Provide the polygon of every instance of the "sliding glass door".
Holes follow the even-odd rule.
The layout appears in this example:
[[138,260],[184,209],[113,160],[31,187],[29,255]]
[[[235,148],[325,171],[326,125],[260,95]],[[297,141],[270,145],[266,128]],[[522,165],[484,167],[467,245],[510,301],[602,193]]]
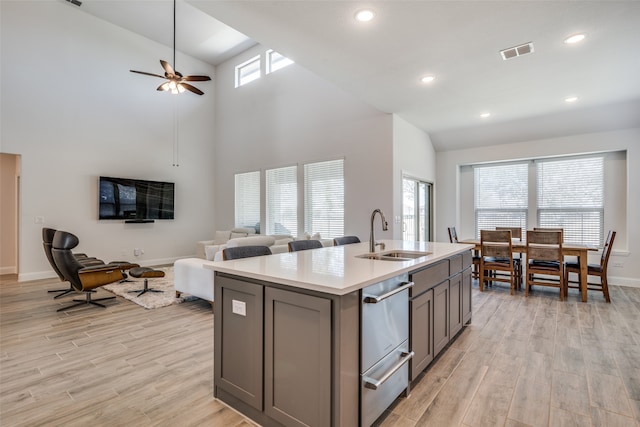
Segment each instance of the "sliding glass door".
[[402,226],[403,234],[403,240],[424,241],[430,241],[432,234],[432,224],[431,220],[432,214],[432,184],[409,177],[404,176],[403,179],[403,220]]

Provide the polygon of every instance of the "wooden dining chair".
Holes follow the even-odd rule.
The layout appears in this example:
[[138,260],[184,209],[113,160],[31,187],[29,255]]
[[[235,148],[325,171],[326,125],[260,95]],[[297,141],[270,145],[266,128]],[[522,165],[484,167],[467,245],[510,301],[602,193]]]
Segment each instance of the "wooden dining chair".
[[[522,259],[522,254],[516,251],[513,255],[516,271],[516,285],[519,290],[521,287],[523,274]],[[495,227],[496,230],[507,230],[511,231],[512,240],[522,241],[522,227]]]
[[[564,268],[562,251],[563,237],[562,231],[539,231],[527,231],[526,243],[528,264],[526,274],[527,278],[525,288],[525,296],[528,296],[530,290],[533,285],[556,287],[560,289],[560,298],[563,302],[565,296]],[[554,280],[548,276],[557,276],[559,280]]]
[[[507,230],[481,230],[480,271],[479,290],[484,291],[484,282],[506,282],[510,284],[510,292],[512,296],[515,292],[516,284],[516,270],[513,255],[511,231]],[[498,272],[509,273],[507,274],[495,274]]]
[[[472,277],[475,279],[479,279],[480,275],[479,276],[480,255],[474,249],[472,252]],[[458,238],[457,233],[455,227],[448,227],[448,231],[450,243],[458,243]]]
[[[616,233],[616,231],[610,230],[606,239],[599,264],[587,264],[588,276],[598,276],[601,283],[588,282],[587,289],[592,290],[597,290],[602,291],[607,303],[611,303],[608,287],[607,273],[608,263]],[[567,293],[569,288],[579,288],[579,281],[569,281],[569,273],[573,273],[580,274],[580,266],[579,262],[566,262],[565,265],[564,279],[566,284],[565,293]]]

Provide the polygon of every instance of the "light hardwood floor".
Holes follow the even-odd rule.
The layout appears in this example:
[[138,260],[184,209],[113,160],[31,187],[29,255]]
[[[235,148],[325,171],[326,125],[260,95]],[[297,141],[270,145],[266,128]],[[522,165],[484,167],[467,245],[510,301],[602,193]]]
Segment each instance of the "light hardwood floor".
[[[59,313],[55,310],[69,303],[71,296],[53,300],[46,290],[64,287],[60,282],[49,280],[18,283],[13,277],[0,277],[0,426],[248,426],[252,423],[212,398],[213,364],[213,321],[209,304],[199,300],[149,311],[123,299],[107,301],[108,308],[81,308]],[[521,293],[511,297],[507,288],[497,285],[482,293],[473,288],[473,321],[420,378],[409,397],[398,399],[377,424],[383,426],[640,426],[640,289],[611,286],[612,304],[605,304],[601,294],[590,291],[588,304],[581,303],[575,290],[563,304],[552,290],[536,290],[526,299]],[[100,289],[98,297],[112,294]]]

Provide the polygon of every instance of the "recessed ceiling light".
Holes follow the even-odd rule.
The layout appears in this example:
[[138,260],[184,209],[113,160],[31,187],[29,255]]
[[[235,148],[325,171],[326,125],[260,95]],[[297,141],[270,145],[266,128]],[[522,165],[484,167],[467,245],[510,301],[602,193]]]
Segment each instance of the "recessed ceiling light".
[[482,118],[486,118],[490,117],[491,114],[488,112],[483,112],[485,113],[481,113],[480,116]]
[[362,9],[355,14],[355,19],[358,21],[362,22],[366,22],[370,21],[375,17],[375,13],[370,9]]
[[419,80],[423,83],[431,83],[435,78],[435,76],[431,75],[428,75],[424,76]]
[[564,43],[567,44],[573,44],[577,43],[581,41],[586,37],[585,34],[577,34],[570,36],[564,40]]
[[570,103],[576,102],[579,99],[575,96],[573,96],[565,98],[565,102]]

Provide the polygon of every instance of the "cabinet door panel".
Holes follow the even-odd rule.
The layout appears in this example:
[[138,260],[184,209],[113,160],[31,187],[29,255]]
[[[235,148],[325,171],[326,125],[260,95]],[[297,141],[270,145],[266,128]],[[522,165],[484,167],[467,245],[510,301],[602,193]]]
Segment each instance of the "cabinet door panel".
[[263,370],[262,363],[263,341],[262,325],[263,319],[263,286],[257,285],[225,277],[216,277],[216,304],[217,318],[221,321],[216,321],[214,334],[215,348],[223,350],[214,351],[215,379],[215,386],[223,389],[227,392],[257,409],[262,411],[263,391]]
[[331,300],[268,287],[265,291],[265,414],[287,426],[329,426],[331,421]]
[[449,302],[450,298],[449,293],[449,281],[447,280],[433,288],[434,296],[433,306],[434,316],[434,320],[433,324],[434,332],[434,358],[448,343],[450,338],[449,323],[449,316],[450,306]]
[[472,313],[472,277],[471,268],[467,268],[462,275],[462,306],[463,324],[467,324],[471,321]]
[[434,358],[433,345],[433,290],[431,289],[423,294],[415,298],[410,301],[411,322],[410,341],[410,349],[414,352],[414,356],[411,361],[410,366],[410,381],[415,380],[420,373],[425,369]]
[[462,305],[461,307],[462,278],[462,274],[457,274],[450,279],[450,296],[449,294],[450,302],[450,337],[455,336],[462,328]]

